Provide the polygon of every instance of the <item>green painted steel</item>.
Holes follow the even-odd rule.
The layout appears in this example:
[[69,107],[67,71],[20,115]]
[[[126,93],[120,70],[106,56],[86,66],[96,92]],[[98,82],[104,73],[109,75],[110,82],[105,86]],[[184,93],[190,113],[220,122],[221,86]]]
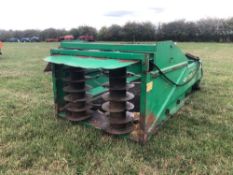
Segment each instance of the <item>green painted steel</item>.
[[97,50],[114,51],[118,51],[125,52],[123,51],[129,52],[154,53],[156,48],[156,44],[123,44],[105,43],[91,43],[67,42],[62,42],[61,44],[61,48],[70,49],[74,49],[91,50]]
[[102,94],[109,90],[106,88],[101,85],[108,82],[108,75],[103,72],[103,69],[106,70],[116,69],[126,67],[128,72],[131,76],[127,78],[127,82],[132,82],[136,81],[140,83],[140,93],[135,95],[140,97],[140,103],[139,112],[140,116],[138,125],[139,126],[128,135],[130,138],[143,143],[147,140],[160,124],[167,120],[172,115],[176,113],[182,106],[188,95],[194,88],[198,86],[202,77],[202,65],[200,60],[195,57],[185,55],[172,41],[165,41],[154,44],[124,44],[96,43],[62,42],[59,49],[51,49],[51,56],[45,59],[48,62],[53,63],[52,69],[54,98],[56,106],[56,112],[58,116],[66,117],[62,110],[64,106],[64,92],[63,90],[64,84],[63,80],[67,75],[66,69],[68,66],[86,68],[87,72],[86,76],[89,77],[86,81],[90,88],[87,92],[97,99]]
[[130,53],[114,52],[98,51],[88,50],[90,51],[79,50],[75,50],[57,49],[52,49],[51,52],[52,55],[64,55],[81,56],[91,57],[100,58],[118,59],[141,60],[143,60],[145,55],[144,54],[134,53]]
[[68,66],[85,68],[86,69],[115,69],[129,66],[133,64],[137,63],[137,61],[127,60],[122,60],[99,58],[82,57],[74,56],[61,56],[55,55],[57,56],[51,56],[46,58],[45,61],[55,64],[60,64]]

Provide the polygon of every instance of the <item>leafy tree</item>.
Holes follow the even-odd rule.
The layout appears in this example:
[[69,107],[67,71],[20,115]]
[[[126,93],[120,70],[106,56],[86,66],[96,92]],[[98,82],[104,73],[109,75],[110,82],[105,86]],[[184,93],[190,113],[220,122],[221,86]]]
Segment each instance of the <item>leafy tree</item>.
[[40,36],[41,40],[45,40],[49,38],[57,38],[58,37],[57,32],[57,30],[53,28],[49,28],[44,30],[40,33]]
[[90,35],[96,37],[97,35],[97,31],[94,27],[88,26],[82,26],[78,27],[79,34],[82,35]]
[[78,28],[72,28],[69,32],[70,34],[74,36],[74,38],[78,38],[80,35]]
[[134,22],[130,22],[126,23],[123,27],[123,30],[125,34],[124,39],[124,40],[131,41],[139,41],[141,36],[140,36],[141,34],[140,27],[138,23]]
[[208,18],[206,19],[202,19],[196,22],[191,22],[183,20],[179,20],[161,24],[156,25],[156,26],[149,22],[138,23],[136,22],[128,22],[123,26],[118,25],[114,24],[109,27],[102,27],[98,32],[94,27],[88,26],[80,26],[76,28],[72,28],[71,30],[49,28],[41,31],[32,29],[28,30],[0,30],[0,40],[4,41],[8,39],[13,37],[18,38],[26,37],[39,36],[41,40],[45,40],[49,38],[57,38],[64,35],[68,34],[72,34],[76,39],[81,35],[92,35],[99,40],[108,41],[145,41],[164,40],[187,41],[205,41],[228,42],[233,41],[233,18],[226,19]]
[[104,26],[104,27],[101,28],[98,33],[97,39],[100,40],[105,41],[109,40],[108,32],[108,28]]

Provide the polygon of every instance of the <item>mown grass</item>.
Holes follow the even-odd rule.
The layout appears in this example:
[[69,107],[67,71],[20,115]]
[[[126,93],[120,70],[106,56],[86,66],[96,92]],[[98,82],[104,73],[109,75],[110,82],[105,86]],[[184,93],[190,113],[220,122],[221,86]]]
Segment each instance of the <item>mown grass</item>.
[[179,46],[184,50],[192,53],[201,57],[203,61],[204,77],[201,84],[202,90],[192,94],[187,103],[177,115],[166,123],[166,124],[144,147],[125,139],[115,139],[105,135],[94,129],[72,124],[63,120],[59,120],[54,117],[51,77],[43,72],[45,64],[42,59],[49,54],[49,49],[58,46],[52,43],[5,44],[3,51],[4,56],[0,56],[0,127],[1,131],[0,144],[0,174],[102,174],[215,174],[233,174],[233,44],[199,43],[180,43]]

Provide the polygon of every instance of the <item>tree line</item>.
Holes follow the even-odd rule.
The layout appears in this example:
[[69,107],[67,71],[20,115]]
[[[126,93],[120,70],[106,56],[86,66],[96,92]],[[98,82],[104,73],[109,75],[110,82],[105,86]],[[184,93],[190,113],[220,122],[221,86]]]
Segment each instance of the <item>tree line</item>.
[[96,40],[105,41],[151,41],[165,40],[184,41],[199,41],[206,42],[204,41],[223,42],[233,42],[233,18],[223,19],[210,18],[208,19],[202,19],[198,21],[194,22],[187,21],[183,20],[179,20],[167,23],[155,25],[149,22],[144,22],[140,23],[136,22],[128,22],[122,26],[114,24],[108,27],[103,27],[99,30],[93,27],[89,26],[80,26],[76,28],[73,28],[70,30],[49,28],[44,30],[0,30],[0,40],[4,41],[8,39],[13,37],[17,38],[38,36],[42,42],[50,38],[57,38],[68,34],[72,35],[76,38],[82,35],[89,35],[94,36]]

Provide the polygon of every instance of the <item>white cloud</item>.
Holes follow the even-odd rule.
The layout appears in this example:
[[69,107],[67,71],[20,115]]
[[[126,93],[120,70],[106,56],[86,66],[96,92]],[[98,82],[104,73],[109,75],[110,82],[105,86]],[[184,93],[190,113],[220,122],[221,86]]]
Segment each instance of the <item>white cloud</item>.
[[229,0],[214,1],[212,0],[195,0],[190,1],[186,0],[120,0],[64,0],[1,0],[0,4],[1,8],[0,9],[1,19],[0,28],[5,29],[27,29],[29,28],[42,29],[50,27],[69,29],[81,25],[90,25],[99,28],[102,26],[108,26],[112,24],[118,24],[122,25],[128,21],[150,21],[153,23],[166,22],[178,19],[197,20],[201,18],[214,17],[225,18],[233,16],[233,11],[231,7],[233,6],[233,1]]

